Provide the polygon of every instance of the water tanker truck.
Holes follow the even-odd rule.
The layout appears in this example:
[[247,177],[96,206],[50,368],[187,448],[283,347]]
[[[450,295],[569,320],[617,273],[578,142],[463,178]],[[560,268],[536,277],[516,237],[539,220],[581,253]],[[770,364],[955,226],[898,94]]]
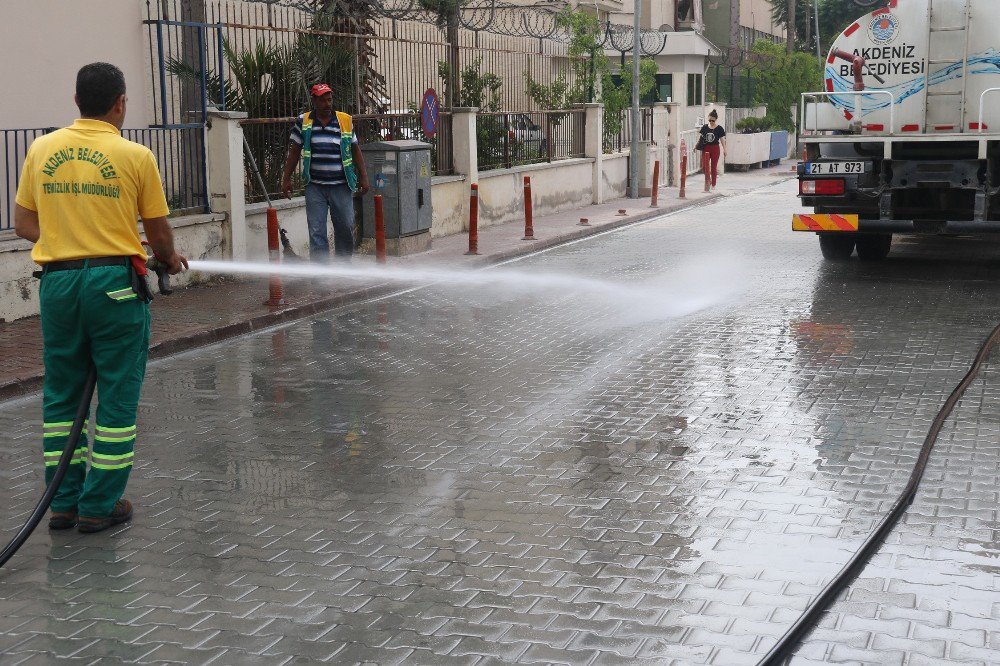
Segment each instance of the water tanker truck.
[[824,91],[804,94],[799,109],[800,139],[804,147],[804,161],[798,165],[799,194],[803,204],[816,212],[793,217],[793,230],[816,233],[825,259],[848,259],[856,249],[861,260],[880,260],[888,256],[894,234],[976,234],[1000,232],[1000,4],[995,0],[893,0],[848,26],[833,44],[825,64]]

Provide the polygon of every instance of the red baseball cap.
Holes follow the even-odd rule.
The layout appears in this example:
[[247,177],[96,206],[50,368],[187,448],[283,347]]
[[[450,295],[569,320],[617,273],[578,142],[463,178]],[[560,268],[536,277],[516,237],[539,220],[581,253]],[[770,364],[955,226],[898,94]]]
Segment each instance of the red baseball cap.
[[311,95],[315,97],[317,96],[321,96],[328,93],[332,93],[332,88],[328,84],[324,83],[320,83],[315,85],[311,89]]

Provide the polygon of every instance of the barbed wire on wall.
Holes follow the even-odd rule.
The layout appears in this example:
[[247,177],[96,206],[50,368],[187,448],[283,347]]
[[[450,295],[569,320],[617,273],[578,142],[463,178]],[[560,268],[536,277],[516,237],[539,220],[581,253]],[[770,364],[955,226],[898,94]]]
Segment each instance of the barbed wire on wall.
[[709,63],[714,66],[721,66],[732,69],[742,65],[748,53],[742,48],[738,46],[730,46],[722,49],[720,55],[709,55]]
[[[460,1],[457,16],[460,26],[474,32],[486,32],[502,36],[547,39],[565,42],[571,38],[568,27],[560,25],[557,15],[569,6],[564,0],[547,0],[531,5],[512,4],[504,0],[470,0],[466,2]],[[432,9],[434,0],[366,0],[374,13],[383,18],[398,21],[437,22],[438,14]],[[631,53],[633,46],[633,32],[630,26],[606,22],[602,26],[602,46],[623,53]],[[263,4],[291,8],[311,13],[335,8],[337,4],[318,0],[249,0]],[[653,56],[664,52],[669,34],[653,30],[642,30],[640,38],[641,55]]]

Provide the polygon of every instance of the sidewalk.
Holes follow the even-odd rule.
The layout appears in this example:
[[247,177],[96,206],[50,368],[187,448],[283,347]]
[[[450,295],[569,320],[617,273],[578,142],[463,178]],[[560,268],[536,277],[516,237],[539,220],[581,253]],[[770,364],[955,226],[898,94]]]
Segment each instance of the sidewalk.
[[[391,293],[401,287],[397,284],[316,288],[307,281],[286,280],[284,292],[286,305],[271,309],[263,303],[268,293],[267,279],[221,280],[179,291],[168,297],[157,296],[151,307],[153,319],[150,358],[157,358],[238,336],[351,303]],[[503,261],[604,231],[649,219],[688,207],[747,192],[793,176],[787,165],[744,173],[728,173],[721,178],[717,193],[702,193],[703,179],[694,176],[689,182],[686,200],[679,199],[677,188],[660,189],[658,209],[650,208],[648,198],[635,200],[625,199],[533,219],[535,241],[522,241],[523,222],[485,228],[479,231],[479,256],[467,256],[468,237],[465,233],[434,239],[431,251],[402,258],[389,257],[388,261],[410,264],[425,263],[473,268]],[[0,358],[5,359],[0,374],[0,401],[41,389],[43,372],[40,322],[38,316],[0,324]],[[355,262],[373,261],[370,255],[358,255]],[[590,226],[578,226],[581,217],[589,219]]]

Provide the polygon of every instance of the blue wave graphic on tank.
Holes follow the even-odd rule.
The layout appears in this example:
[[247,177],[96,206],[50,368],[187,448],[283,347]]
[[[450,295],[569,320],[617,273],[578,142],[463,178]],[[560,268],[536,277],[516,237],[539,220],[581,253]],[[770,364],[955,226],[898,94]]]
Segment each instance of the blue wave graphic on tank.
[[[970,76],[979,74],[992,75],[1000,75],[1000,51],[991,49],[969,56],[968,69]],[[886,88],[870,88],[868,89],[892,92],[897,107],[906,100],[924,90],[927,80],[923,75],[906,82]],[[940,85],[948,81],[962,78],[963,62],[957,62],[932,74],[929,82],[930,86]],[[890,107],[890,98],[881,94],[863,94],[862,99],[862,116]],[[852,90],[854,83],[853,77],[849,78],[839,74],[836,66],[828,64],[826,68],[826,78],[834,80],[834,90]],[[835,107],[856,114],[855,108],[857,96],[833,95],[829,99]]]

